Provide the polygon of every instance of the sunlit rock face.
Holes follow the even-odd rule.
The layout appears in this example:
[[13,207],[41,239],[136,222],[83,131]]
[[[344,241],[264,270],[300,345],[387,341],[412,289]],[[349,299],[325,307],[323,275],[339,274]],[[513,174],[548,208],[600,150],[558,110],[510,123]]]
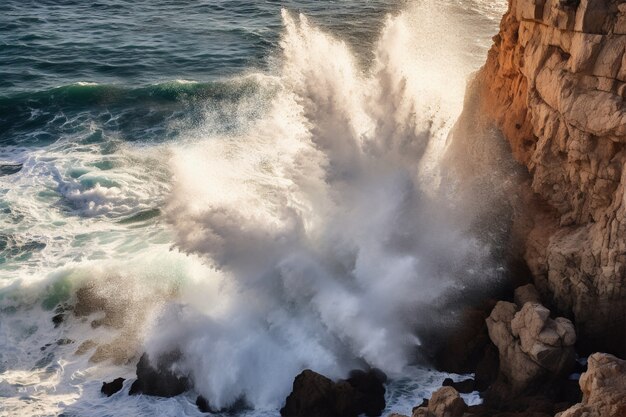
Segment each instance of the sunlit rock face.
[[502,19],[500,33],[496,36],[486,64],[477,77],[482,90],[480,104],[483,116],[498,126],[508,140],[515,158],[527,167],[531,175],[530,186],[541,202],[529,210],[532,218],[526,231],[525,257],[541,292],[553,299],[559,313],[574,317],[582,348],[589,350],[602,350],[624,355],[626,348],[626,207],[624,203],[626,145],[626,3],[608,0],[561,1],[557,0],[510,0],[508,11]]
[[626,415],[626,402],[624,394],[626,390],[626,362],[608,354],[597,353],[589,357],[588,371],[581,376],[580,385],[583,392],[583,400],[562,413],[556,415],[558,417],[620,417]]

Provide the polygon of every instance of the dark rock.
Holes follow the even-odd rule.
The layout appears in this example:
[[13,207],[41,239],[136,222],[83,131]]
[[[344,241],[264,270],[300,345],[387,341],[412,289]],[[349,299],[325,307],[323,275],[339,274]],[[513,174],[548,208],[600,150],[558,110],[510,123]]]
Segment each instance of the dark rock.
[[364,414],[371,417],[380,416],[385,406],[384,400],[386,375],[379,370],[361,371],[352,371],[348,379],[334,382],[327,378],[310,370],[305,370],[295,378],[292,393],[287,397],[285,405],[280,411],[282,417],[354,417]]
[[0,163],[0,176],[6,176],[14,174],[22,170],[23,164],[19,163]]
[[331,417],[336,415],[334,408],[334,401],[333,382],[324,376],[307,369],[295,377],[291,394],[287,397],[285,405],[280,411],[281,416],[286,417]]
[[132,385],[128,395],[143,394],[162,397],[171,397],[182,394],[189,389],[190,385],[187,377],[178,375],[171,370],[172,366],[180,357],[179,352],[174,352],[160,356],[155,363],[156,367],[151,363],[148,356],[145,352],[141,357],[137,365],[137,379]]
[[215,411],[211,409],[211,408],[206,398],[205,398],[201,395],[199,395],[196,400],[196,404],[199,410],[204,413],[214,413]]
[[64,320],[64,314],[60,313],[61,314],[57,314],[51,318],[55,328],[59,327],[63,322]]
[[109,397],[119,391],[123,388],[123,383],[125,379],[120,377],[110,382],[103,382],[101,389],[101,393],[105,394],[108,398]]
[[481,358],[486,346],[491,343],[488,334],[485,320],[489,315],[496,302],[492,300],[487,300],[477,307],[466,308],[463,312],[459,320],[459,325],[445,337],[445,342],[439,351],[435,354],[434,361],[437,369],[446,372],[462,374],[474,372],[476,365]]
[[429,400],[430,399],[423,399],[422,403],[417,406],[413,407],[412,412],[413,413],[415,413],[417,409],[422,408],[428,409],[426,408],[428,408]]
[[243,397],[238,399],[235,403],[228,407],[220,409],[216,409],[212,407],[207,399],[203,396],[199,395],[196,400],[196,404],[199,410],[204,413],[212,413],[237,414],[247,410],[251,409],[250,405],[247,403]]
[[476,385],[475,380],[470,378],[459,382],[454,382],[451,378],[447,378],[443,381],[442,386],[449,386],[454,388],[460,393],[470,393],[476,390]]
[[476,365],[475,374],[476,389],[479,391],[484,391],[496,380],[499,373],[499,354],[496,346],[490,343],[485,348],[482,357]]
[[387,376],[381,371],[377,369],[372,369],[367,372],[360,370],[355,370],[351,372],[347,381],[362,396],[359,400],[361,412],[368,416],[380,416],[386,405],[385,398],[385,389],[384,384],[387,380]]

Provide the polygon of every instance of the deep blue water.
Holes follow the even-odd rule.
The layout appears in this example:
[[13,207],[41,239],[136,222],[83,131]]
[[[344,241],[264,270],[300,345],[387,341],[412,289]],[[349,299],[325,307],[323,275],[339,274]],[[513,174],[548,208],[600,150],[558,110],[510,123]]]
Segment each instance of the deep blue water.
[[[243,95],[255,92],[255,84],[240,85],[233,89],[219,81],[245,73],[270,70],[275,63],[281,26],[280,8],[303,12],[318,24],[349,42],[364,63],[371,58],[371,44],[380,30],[385,15],[401,6],[399,1],[188,1],[127,1],[117,0],[90,2],[62,0],[58,1],[6,0],[0,6],[0,145],[45,145],[55,142],[65,135],[79,132],[93,122],[103,127],[97,135],[114,133],[125,140],[161,140],[177,136],[177,131],[167,128],[173,120],[192,117],[198,101],[215,103],[236,100]],[[199,84],[172,83],[176,80],[194,81]]]

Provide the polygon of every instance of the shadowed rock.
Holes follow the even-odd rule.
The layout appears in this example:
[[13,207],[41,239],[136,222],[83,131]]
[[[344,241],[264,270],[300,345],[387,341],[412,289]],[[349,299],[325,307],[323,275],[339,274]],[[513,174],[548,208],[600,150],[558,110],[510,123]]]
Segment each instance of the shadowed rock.
[[137,379],[132,385],[128,395],[143,394],[162,397],[171,397],[182,394],[189,389],[189,382],[187,377],[178,375],[171,369],[180,356],[180,354],[174,352],[169,354],[160,356],[154,365],[151,363],[148,356],[145,352],[141,357],[137,365]]
[[110,382],[103,382],[101,389],[101,393],[105,394],[108,398],[109,397],[119,391],[123,388],[123,383],[125,379],[120,377],[121,378],[117,378]]
[[355,417],[362,414],[369,416],[380,416],[385,406],[384,396],[385,392],[384,384],[386,377],[380,370],[360,371],[352,371],[348,379],[334,382],[324,376],[309,370],[305,370],[295,378],[292,393],[287,397],[285,405],[280,411],[282,417]]

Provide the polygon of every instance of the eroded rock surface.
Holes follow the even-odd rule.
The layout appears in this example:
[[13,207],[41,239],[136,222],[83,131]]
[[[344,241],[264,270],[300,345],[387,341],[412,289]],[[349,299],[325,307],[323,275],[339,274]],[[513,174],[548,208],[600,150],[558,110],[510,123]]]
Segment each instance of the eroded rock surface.
[[501,379],[499,377],[498,395],[503,398],[517,395],[527,390],[531,385],[539,383],[548,378],[554,378],[567,375],[573,367],[575,358],[573,346],[576,340],[576,335],[572,323],[564,318],[551,319],[549,310],[538,303],[528,302],[519,310],[515,304],[508,302],[500,301],[495,307],[486,321],[490,337],[499,350]]
[[626,417],[626,362],[608,354],[597,353],[590,356],[588,360],[588,370],[581,377],[579,382],[583,393],[583,398],[582,402],[557,415],[557,417]]
[[502,19],[500,33],[496,36],[486,64],[477,79],[481,87],[481,111],[488,120],[496,123],[508,140],[516,159],[526,166],[531,175],[531,188],[547,206],[537,205],[530,227],[526,234],[525,257],[540,291],[554,301],[559,313],[573,317],[583,347],[590,351],[602,350],[626,356],[626,207],[624,193],[626,182],[626,54],[626,2],[612,0],[510,0],[508,13]]

